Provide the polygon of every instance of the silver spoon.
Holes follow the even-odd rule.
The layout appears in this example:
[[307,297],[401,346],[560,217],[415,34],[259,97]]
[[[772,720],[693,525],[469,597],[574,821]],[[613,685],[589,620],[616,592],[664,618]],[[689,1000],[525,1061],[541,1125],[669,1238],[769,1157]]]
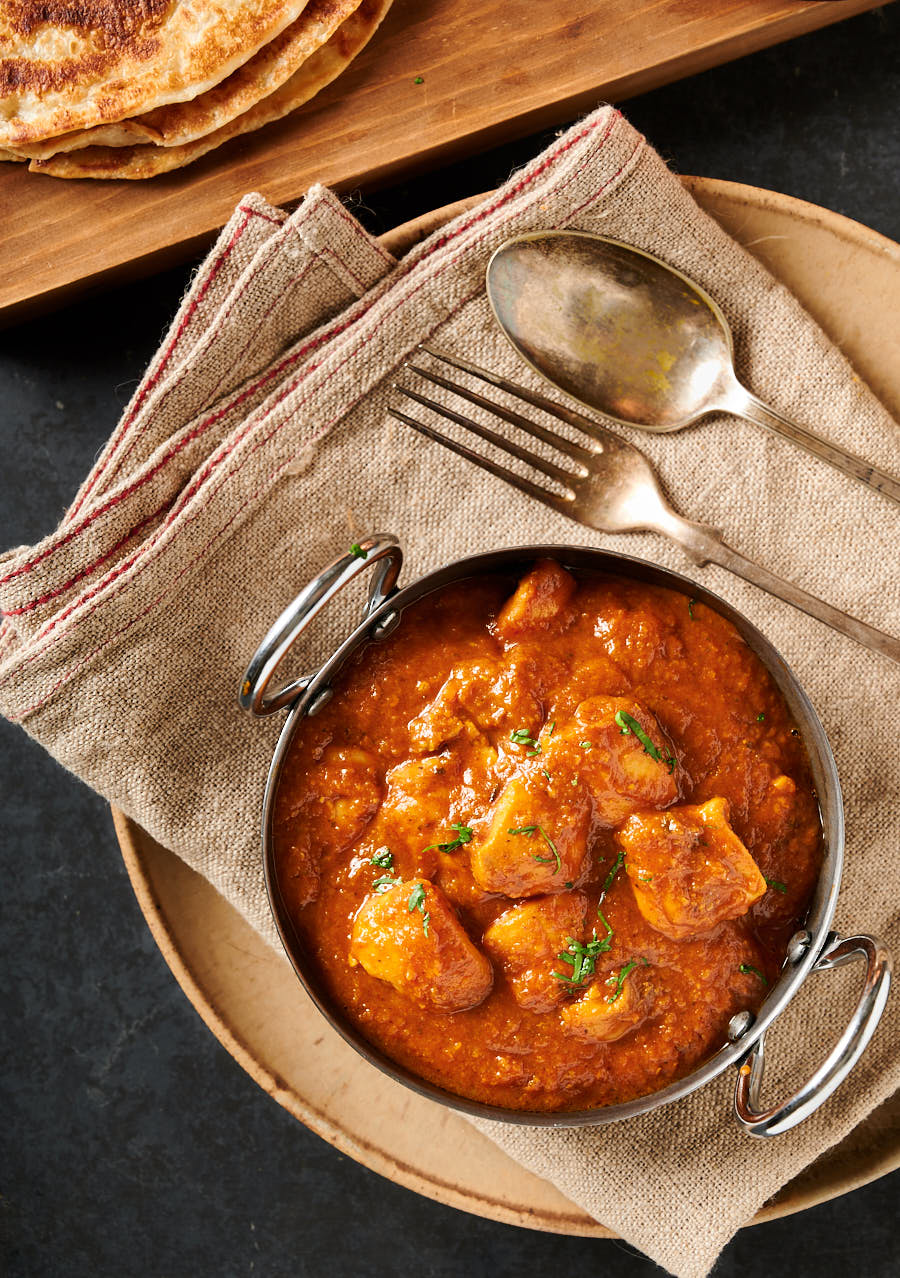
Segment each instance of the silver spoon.
[[764,404],[740,384],[734,372],[731,333],[717,302],[687,277],[650,254],[618,242],[578,231],[532,233],[511,239],[494,252],[487,269],[487,294],[498,322],[515,349],[541,375],[580,402],[621,423],[656,432],[677,432],[710,412],[725,411],[747,419],[789,439],[831,465],[900,504],[900,480],[796,424]]

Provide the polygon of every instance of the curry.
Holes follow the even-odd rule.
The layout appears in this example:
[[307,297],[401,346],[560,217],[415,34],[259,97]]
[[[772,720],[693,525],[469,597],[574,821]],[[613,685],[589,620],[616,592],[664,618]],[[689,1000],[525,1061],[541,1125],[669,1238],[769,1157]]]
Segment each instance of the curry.
[[543,559],[518,582],[492,574],[447,586],[410,605],[392,636],[362,648],[340,674],[332,701],[315,717],[300,722],[284,762],[275,801],[273,830],[277,887],[320,982],[331,1000],[371,1043],[411,1072],[461,1097],[521,1111],[572,1111],[619,1103],[657,1091],[691,1072],[725,1042],[729,1020],[738,1010],[756,1010],[780,971],[787,942],[805,914],[823,859],[820,817],[803,743],[771,678],[728,620],[675,590],[609,576],[572,572]]

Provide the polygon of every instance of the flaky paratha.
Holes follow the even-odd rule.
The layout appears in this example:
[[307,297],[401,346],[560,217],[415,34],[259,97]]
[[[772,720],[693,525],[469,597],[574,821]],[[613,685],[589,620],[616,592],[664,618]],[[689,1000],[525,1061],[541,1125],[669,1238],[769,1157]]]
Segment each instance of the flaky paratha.
[[136,115],[169,103],[188,100],[212,88],[274,38],[303,12],[306,0],[2,0],[0,16],[0,147],[12,147]]
[[191,101],[168,104],[133,118],[70,133],[14,149],[17,157],[40,159],[89,146],[131,146],[150,143],[160,146],[179,146],[214,132],[280,87],[325,43],[359,6],[361,0],[309,0],[300,16],[246,62],[217,85]]
[[180,146],[161,147],[150,144],[127,147],[90,147],[53,156],[46,160],[31,160],[30,170],[65,178],[143,179],[183,167],[232,138],[282,118],[307,101],[339,75],[367,43],[390,7],[391,0],[361,0],[359,6],[326,43],[322,46],[276,91],[213,133]]

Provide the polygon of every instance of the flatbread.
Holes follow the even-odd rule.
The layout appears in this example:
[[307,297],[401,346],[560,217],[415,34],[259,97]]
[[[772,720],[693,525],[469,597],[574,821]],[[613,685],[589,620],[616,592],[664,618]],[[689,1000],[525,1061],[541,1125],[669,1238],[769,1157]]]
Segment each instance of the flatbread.
[[15,148],[15,157],[40,159],[89,146],[131,146],[147,143],[163,146],[179,146],[214,132],[283,85],[317,49],[323,45],[359,6],[361,0],[309,0],[300,16],[246,62],[217,85],[191,101],[172,103],[130,119],[65,134],[59,137]]
[[220,82],[300,16],[307,0],[3,0],[0,12],[0,148],[12,147],[140,114],[169,103],[192,99]]
[[362,0],[357,9],[341,25],[332,37],[313,54],[280,88],[222,127],[203,137],[179,146],[160,147],[151,144],[126,147],[90,147],[30,162],[29,170],[64,178],[143,179],[183,167],[232,138],[282,118],[307,101],[339,75],[367,44],[390,7],[391,0]]

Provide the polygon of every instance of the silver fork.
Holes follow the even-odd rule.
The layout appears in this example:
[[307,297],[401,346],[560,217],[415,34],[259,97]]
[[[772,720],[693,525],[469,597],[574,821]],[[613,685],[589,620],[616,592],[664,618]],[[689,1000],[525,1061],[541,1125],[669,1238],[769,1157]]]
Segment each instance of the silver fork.
[[411,362],[405,368],[497,417],[562,454],[559,463],[547,460],[523,445],[414,390],[395,383],[395,389],[410,400],[459,425],[558,483],[564,490],[561,494],[517,473],[395,408],[388,409],[391,416],[579,523],[603,533],[655,531],[675,541],[697,566],[714,562],[892,660],[900,662],[900,640],[846,614],[750,560],[726,544],[718,529],[682,518],[668,504],[652,466],[639,450],[580,412],[505,379],[466,360],[425,345],[420,349],[435,359],[467,373],[583,432],[588,437],[584,444],[573,441],[514,410],[500,404],[441,374]]

